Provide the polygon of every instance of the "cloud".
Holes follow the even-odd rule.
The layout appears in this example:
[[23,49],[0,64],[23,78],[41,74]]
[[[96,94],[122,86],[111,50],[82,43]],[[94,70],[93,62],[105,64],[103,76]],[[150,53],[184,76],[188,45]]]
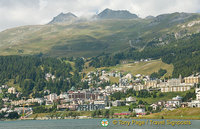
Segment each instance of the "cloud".
[[141,17],[145,17],[149,15],[153,15],[154,16],[165,13],[182,12],[189,12],[191,13],[200,12],[200,0],[0,0],[0,14],[1,18],[0,23],[0,31],[5,29],[14,27],[18,26],[36,24],[44,24],[49,22],[53,17],[57,15],[61,12],[71,12],[78,16],[83,16],[92,15],[98,13],[102,11],[106,8],[117,10],[128,10],[132,13],[139,15]]

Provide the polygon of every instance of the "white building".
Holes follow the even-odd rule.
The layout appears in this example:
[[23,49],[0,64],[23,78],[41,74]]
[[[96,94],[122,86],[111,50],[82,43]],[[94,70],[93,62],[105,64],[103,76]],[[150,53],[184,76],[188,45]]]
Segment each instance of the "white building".
[[196,94],[196,100],[200,100],[200,88],[196,88],[195,92]]
[[61,93],[59,96],[60,99],[69,99],[69,97],[67,93]]
[[57,99],[57,94],[53,93],[49,95],[49,100],[52,102]]
[[133,76],[129,73],[127,75],[122,78],[131,79],[132,79]]
[[136,102],[136,98],[129,96],[131,97],[126,98],[126,102],[131,103],[132,102]]
[[167,102],[165,106],[168,107],[180,107],[182,101],[180,100],[171,100],[167,101]]
[[182,97],[178,96],[174,97],[173,96],[172,100],[182,100]]
[[8,89],[8,93],[13,94],[17,93],[16,92],[16,89],[13,87],[12,87]]
[[100,76],[99,79],[105,82],[109,82],[109,78],[103,75],[104,76]]
[[200,100],[193,100],[190,102],[188,102],[188,107],[200,107]]
[[112,106],[122,106],[124,104],[122,103],[126,103],[122,100],[117,100],[112,102]]
[[144,113],[145,113],[145,109],[143,108],[134,108],[133,111],[134,112],[137,114]]
[[196,96],[196,100],[192,100],[191,102],[188,102],[188,106],[191,107],[200,107],[200,88],[196,88],[195,90]]

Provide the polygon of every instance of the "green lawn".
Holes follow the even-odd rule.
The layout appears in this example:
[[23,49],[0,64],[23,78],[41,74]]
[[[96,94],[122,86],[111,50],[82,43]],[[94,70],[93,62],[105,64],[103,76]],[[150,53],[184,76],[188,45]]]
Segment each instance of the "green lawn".
[[113,67],[109,67],[111,71],[114,70],[119,71],[123,71],[127,73],[132,73],[133,75],[140,74],[149,75],[154,72],[158,72],[158,70],[162,68],[162,69],[166,69],[167,71],[166,75],[164,76],[171,76],[173,71],[173,67],[172,63],[171,65],[163,63],[160,59],[158,60],[154,60],[147,62],[131,63],[118,65]]
[[130,111],[128,109],[130,108],[127,106],[120,106],[118,107],[111,107],[110,111],[113,111],[115,113],[120,113]]

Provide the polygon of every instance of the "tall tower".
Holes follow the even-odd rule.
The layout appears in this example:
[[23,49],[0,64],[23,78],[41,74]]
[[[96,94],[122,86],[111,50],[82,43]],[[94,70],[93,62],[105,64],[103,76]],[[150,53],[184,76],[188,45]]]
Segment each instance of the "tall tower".
[[182,82],[182,77],[180,73],[179,78],[181,84]]

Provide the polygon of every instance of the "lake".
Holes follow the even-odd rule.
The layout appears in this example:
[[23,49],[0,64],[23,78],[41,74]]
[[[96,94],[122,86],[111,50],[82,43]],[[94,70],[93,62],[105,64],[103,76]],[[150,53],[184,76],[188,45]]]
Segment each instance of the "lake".
[[[108,127],[104,127],[100,124],[102,123],[102,119],[67,119],[65,120],[28,120],[8,121],[0,121],[0,129],[107,129],[134,129],[183,129],[199,129],[200,125],[200,120],[148,120],[136,119],[138,120],[130,119],[108,119]],[[177,124],[184,124],[182,125],[175,125]]]

